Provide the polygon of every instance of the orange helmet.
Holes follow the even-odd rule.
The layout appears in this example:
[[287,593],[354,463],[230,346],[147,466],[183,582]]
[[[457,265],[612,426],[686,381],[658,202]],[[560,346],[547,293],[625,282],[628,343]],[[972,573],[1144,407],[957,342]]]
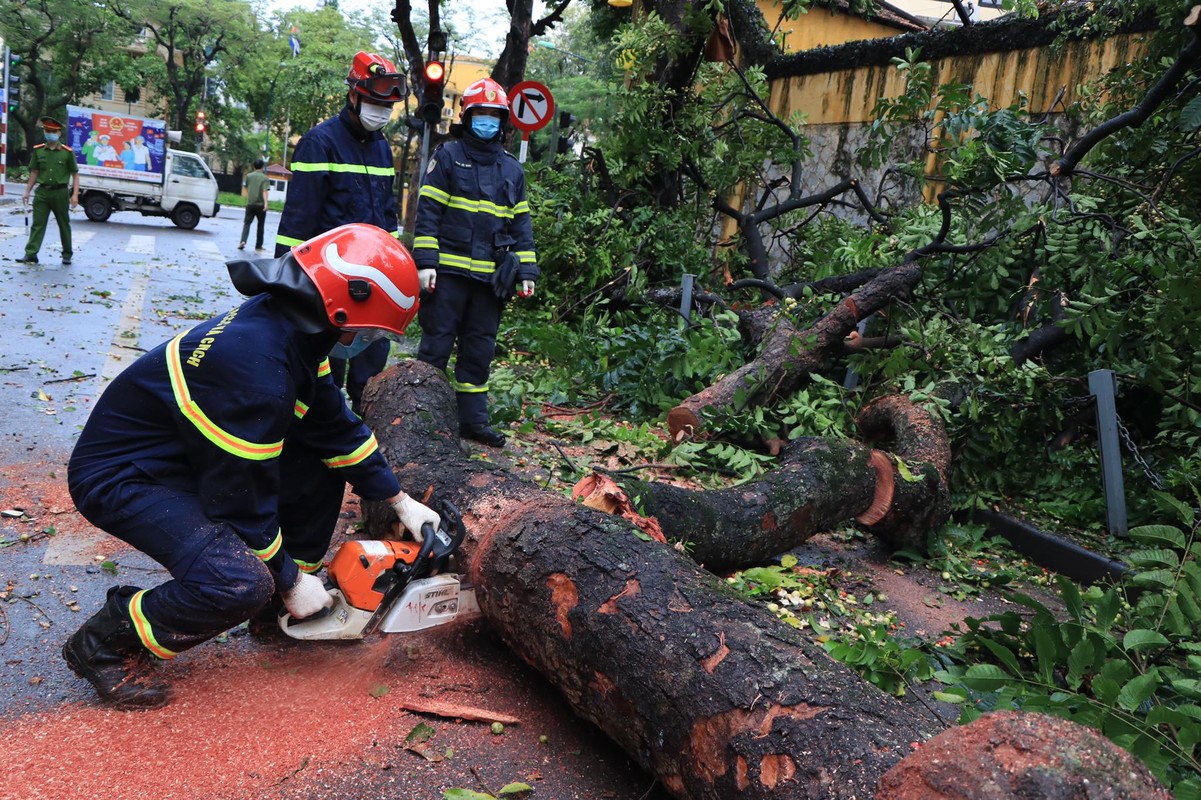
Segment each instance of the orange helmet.
[[317,288],[332,327],[345,330],[380,329],[401,335],[417,313],[419,286],[415,262],[405,247],[385,230],[369,224],[353,223],[332,229],[292,248],[295,259]]
[[502,86],[490,78],[484,78],[471,84],[465,89],[460,102],[461,116],[465,119],[471,110],[477,108],[490,108],[502,111],[502,123],[507,121],[509,113],[509,104],[507,94]]
[[361,51],[354,58],[346,82],[352,91],[376,103],[394,103],[403,100],[406,93],[405,77],[400,73],[392,62],[378,54]]

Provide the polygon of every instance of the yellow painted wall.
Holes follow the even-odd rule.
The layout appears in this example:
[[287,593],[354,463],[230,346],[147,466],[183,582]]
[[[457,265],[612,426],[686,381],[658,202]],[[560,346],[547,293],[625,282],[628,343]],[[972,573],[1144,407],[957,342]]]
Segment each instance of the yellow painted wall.
[[896,28],[814,4],[808,12],[793,20],[782,19],[782,4],[777,0],[755,0],[769,26],[775,26],[776,20],[781,21],[778,30],[783,36],[784,52],[793,53],[825,46],[830,46],[861,40],[890,37],[903,32]]
[[[979,94],[989,99],[995,107],[1006,107],[1017,101],[1019,92],[1024,90],[1029,100],[1029,109],[1036,114],[1050,109],[1062,87],[1067,87],[1058,110],[1074,101],[1078,87],[1099,77],[1118,65],[1129,61],[1142,51],[1147,34],[1124,34],[1097,41],[1070,43],[1057,53],[1046,47],[945,58],[936,63],[936,83],[968,83]],[[905,90],[901,73],[892,65],[843,70],[781,79],[772,83],[770,103],[775,114],[785,118],[798,111],[805,113],[810,124],[862,123],[872,121],[871,112],[880,97],[897,97]]]

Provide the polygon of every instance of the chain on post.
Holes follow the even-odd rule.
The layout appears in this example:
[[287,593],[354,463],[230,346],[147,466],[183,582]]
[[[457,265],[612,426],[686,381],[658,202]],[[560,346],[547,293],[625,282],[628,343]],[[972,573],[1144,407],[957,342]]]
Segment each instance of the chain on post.
[[1119,417],[1117,420],[1117,425],[1120,437],[1136,462],[1143,471],[1149,482],[1154,489],[1162,491],[1164,487],[1161,479],[1149,466],[1143,457],[1128,431]]

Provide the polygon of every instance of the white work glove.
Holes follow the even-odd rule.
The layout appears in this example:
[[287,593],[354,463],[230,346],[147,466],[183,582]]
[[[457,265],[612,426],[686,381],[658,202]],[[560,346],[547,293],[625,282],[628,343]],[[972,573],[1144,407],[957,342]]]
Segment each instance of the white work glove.
[[436,269],[431,268],[429,269],[422,269],[418,270],[419,287],[429,292],[433,292],[436,284]]
[[320,579],[311,574],[301,573],[295,585],[282,593],[282,600],[289,614],[294,618],[301,619],[312,615],[333,605],[334,599],[329,593]]
[[535,282],[531,280],[523,280],[521,286],[519,293],[519,296],[523,298],[528,298],[534,295]]
[[392,505],[398,516],[401,523],[410,533],[417,543],[422,543],[424,536],[422,529],[423,525],[427,523],[431,524],[435,530],[440,526],[440,518],[438,514],[428,507],[412,498],[405,493],[402,498]]

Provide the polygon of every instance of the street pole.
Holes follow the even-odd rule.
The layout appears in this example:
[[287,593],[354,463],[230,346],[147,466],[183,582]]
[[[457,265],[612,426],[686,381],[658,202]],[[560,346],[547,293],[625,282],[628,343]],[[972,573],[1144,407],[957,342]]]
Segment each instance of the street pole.
[[3,52],[4,64],[2,73],[4,82],[0,86],[0,92],[3,96],[0,100],[0,197],[5,193],[7,155],[8,99],[9,74],[10,66],[10,49],[6,45]]

